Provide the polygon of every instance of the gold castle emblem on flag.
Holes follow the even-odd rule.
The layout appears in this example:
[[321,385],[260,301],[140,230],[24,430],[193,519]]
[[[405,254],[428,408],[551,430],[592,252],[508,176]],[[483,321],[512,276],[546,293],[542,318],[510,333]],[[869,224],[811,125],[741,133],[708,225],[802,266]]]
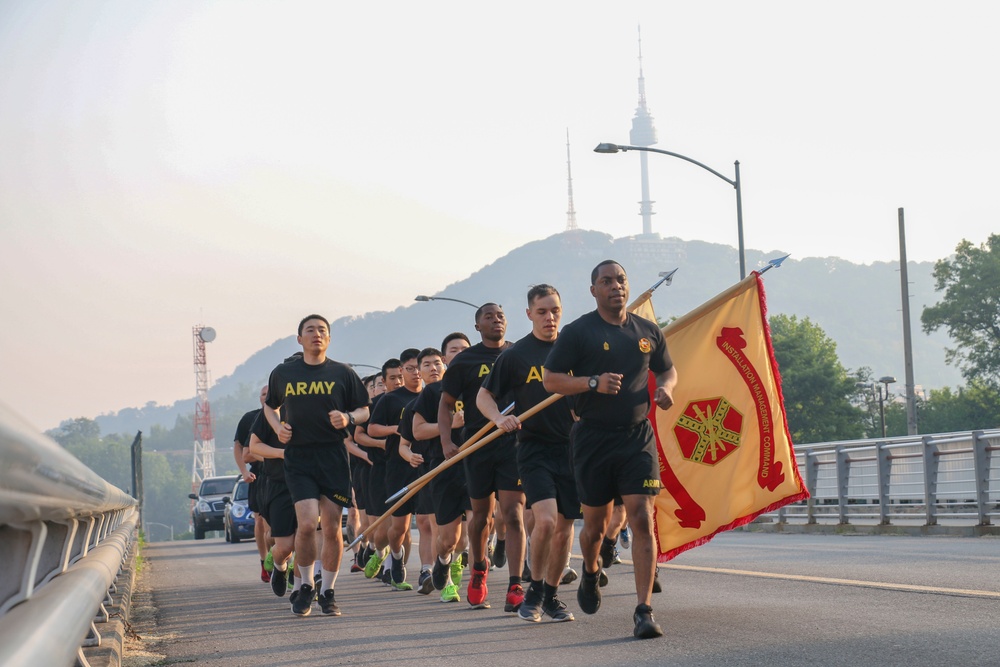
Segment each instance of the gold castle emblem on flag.
[[733,407],[731,403],[722,397],[691,401],[677,420],[673,429],[679,447],[685,459],[697,463],[713,466],[720,462],[740,446],[743,415]]

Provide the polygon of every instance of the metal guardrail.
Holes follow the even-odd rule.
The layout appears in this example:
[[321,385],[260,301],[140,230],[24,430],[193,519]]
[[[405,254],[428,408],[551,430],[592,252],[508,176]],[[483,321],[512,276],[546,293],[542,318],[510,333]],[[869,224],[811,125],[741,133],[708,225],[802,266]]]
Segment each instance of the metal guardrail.
[[839,524],[872,523],[885,526],[904,523],[936,526],[942,520],[987,527],[1000,515],[1000,429],[953,433],[824,443],[795,446],[795,453],[800,473],[811,495],[808,500],[793,504],[766,515],[779,521],[811,524],[834,521]]
[[0,665],[88,665],[82,647],[100,645],[99,623],[108,621],[107,608],[116,579],[135,542],[138,513],[137,501],[96,474],[5,406],[0,403],[0,561],[4,566],[4,576],[0,578]]

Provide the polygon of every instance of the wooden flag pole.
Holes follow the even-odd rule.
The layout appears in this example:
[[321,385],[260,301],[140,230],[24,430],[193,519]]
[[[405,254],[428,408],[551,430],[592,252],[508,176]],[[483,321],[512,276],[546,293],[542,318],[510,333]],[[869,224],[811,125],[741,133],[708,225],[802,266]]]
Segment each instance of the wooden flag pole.
[[[384,513],[373,521],[347,548],[352,549],[368,535],[437,475],[498,438],[506,432],[498,430],[481,440],[477,440],[494,425],[490,422],[459,448],[458,454],[442,462],[436,467],[408,485],[408,491]],[[518,416],[519,421],[524,421],[555,402],[563,396],[560,394],[553,394]]]

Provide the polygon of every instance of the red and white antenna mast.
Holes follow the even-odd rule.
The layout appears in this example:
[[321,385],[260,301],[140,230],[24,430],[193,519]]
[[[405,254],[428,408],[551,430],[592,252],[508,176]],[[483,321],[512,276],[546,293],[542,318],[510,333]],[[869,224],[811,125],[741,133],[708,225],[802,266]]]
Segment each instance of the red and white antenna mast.
[[213,328],[199,325],[192,328],[193,336],[194,368],[197,392],[193,425],[194,435],[194,454],[192,470],[192,492],[197,493],[203,479],[215,476],[215,444],[208,393],[208,377],[205,344],[214,340],[217,334]]

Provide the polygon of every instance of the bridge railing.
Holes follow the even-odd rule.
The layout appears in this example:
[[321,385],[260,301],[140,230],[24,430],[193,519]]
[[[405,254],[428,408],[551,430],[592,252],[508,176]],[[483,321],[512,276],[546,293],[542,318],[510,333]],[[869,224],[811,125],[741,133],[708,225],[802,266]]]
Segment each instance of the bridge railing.
[[82,648],[100,644],[99,623],[108,621],[107,605],[116,579],[135,542],[138,514],[137,501],[90,470],[56,443],[39,432],[4,405],[0,404],[0,561],[4,567],[4,576],[0,577],[0,665],[87,665]]
[[787,506],[766,516],[785,522],[808,523],[835,522],[840,524],[869,523],[888,525],[907,523],[934,526],[946,518],[950,523],[989,526],[1000,514],[1000,429],[811,444],[795,446],[795,452],[800,473],[811,495],[809,500]]

